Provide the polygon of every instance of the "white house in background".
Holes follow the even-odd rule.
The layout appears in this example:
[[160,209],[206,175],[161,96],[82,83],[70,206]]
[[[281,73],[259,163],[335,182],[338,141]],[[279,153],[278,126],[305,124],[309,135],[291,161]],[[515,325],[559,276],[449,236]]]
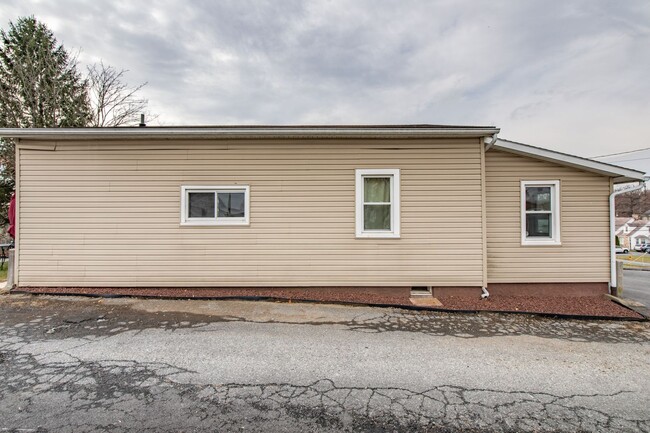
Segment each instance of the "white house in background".
[[630,243],[630,247],[633,248],[639,245],[650,244],[650,221],[644,220],[639,221],[635,221],[640,224],[629,234]]
[[630,217],[616,217],[615,222],[615,235],[619,241],[618,243],[621,247],[629,249],[631,248],[629,234],[636,228],[631,225],[635,220]]
[[621,247],[632,249],[636,246],[650,243],[650,221],[646,220],[637,220],[633,218],[621,217],[616,217],[616,229],[615,234],[618,236]]
[[615,234],[618,236],[625,236],[629,234],[635,227],[631,226],[635,221],[635,219],[630,217],[616,217],[615,224],[616,222],[616,227]]

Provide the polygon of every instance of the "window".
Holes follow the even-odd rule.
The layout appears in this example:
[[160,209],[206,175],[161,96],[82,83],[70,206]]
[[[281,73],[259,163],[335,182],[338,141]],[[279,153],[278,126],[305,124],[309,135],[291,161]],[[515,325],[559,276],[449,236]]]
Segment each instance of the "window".
[[387,238],[400,238],[400,182],[398,169],[356,169],[356,237]]
[[182,186],[181,191],[181,225],[249,225],[249,186],[234,185],[236,186]]
[[521,195],[522,245],[560,245],[559,181],[521,181]]

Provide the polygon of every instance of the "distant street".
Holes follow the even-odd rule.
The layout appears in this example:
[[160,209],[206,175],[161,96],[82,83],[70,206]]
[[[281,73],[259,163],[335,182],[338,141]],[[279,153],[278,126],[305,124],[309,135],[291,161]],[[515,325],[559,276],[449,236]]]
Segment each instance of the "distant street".
[[419,312],[395,309],[290,303],[69,298],[8,295],[0,297],[0,431],[19,432],[410,432],[650,432],[650,326],[649,322],[565,320],[516,315]]
[[650,271],[630,270],[625,270],[624,273],[623,288],[624,286],[623,297],[631,299],[643,303],[646,307],[650,307]]

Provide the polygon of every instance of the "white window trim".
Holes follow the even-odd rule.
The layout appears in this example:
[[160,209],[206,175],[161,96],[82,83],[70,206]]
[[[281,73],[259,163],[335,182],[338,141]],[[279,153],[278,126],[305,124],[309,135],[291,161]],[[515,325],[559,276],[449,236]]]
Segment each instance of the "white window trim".
[[[521,245],[532,246],[546,246],[561,245],[560,230],[561,221],[560,198],[560,184],[559,180],[543,180],[536,180],[534,181],[521,181],[521,200],[520,204],[521,212]],[[552,237],[547,239],[529,238],[526,235],[526,186],[551,186],[551,195]]]
[[[356,238],[400,238],[400,169],[355,169],[356,198]],[[368,231],[364,230],[364,185],[363,178],[367,176],[391,177],[390,187],[391,199],[391,231],[386,231],[372,230]]]
[[[181,210],[180,225],[202,226],[237,225],[250,225],[250,187],[247,185],[229,185],[207,186],[181,186]],[[218,218],[215,210],[215,218],[188,218],[188,196],[190,192],[244,192],[245,196],[244,218]]]

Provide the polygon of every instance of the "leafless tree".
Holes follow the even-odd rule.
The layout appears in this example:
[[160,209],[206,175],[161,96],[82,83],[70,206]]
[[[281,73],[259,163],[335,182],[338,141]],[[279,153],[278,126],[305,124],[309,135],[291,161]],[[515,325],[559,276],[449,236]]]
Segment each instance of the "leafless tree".
[[616,197],[616,212],[617,216],[624,217],[641,216],[650,209],[650,191],[643,189],[645,190],[624,193]]
[[138,93],[148,83],[144,83],[131,87],[124,82],[124,76],[127,70],[118,70],[112,66],[108,66],[101,62],[88,66],[88,81],[90,102],[92,109],[92,118],[89,126],[100,127],[111,127],[138,124],[140,114],[146,113],[149,120],[156,117],[147,113],[148,100],[140,97]]

